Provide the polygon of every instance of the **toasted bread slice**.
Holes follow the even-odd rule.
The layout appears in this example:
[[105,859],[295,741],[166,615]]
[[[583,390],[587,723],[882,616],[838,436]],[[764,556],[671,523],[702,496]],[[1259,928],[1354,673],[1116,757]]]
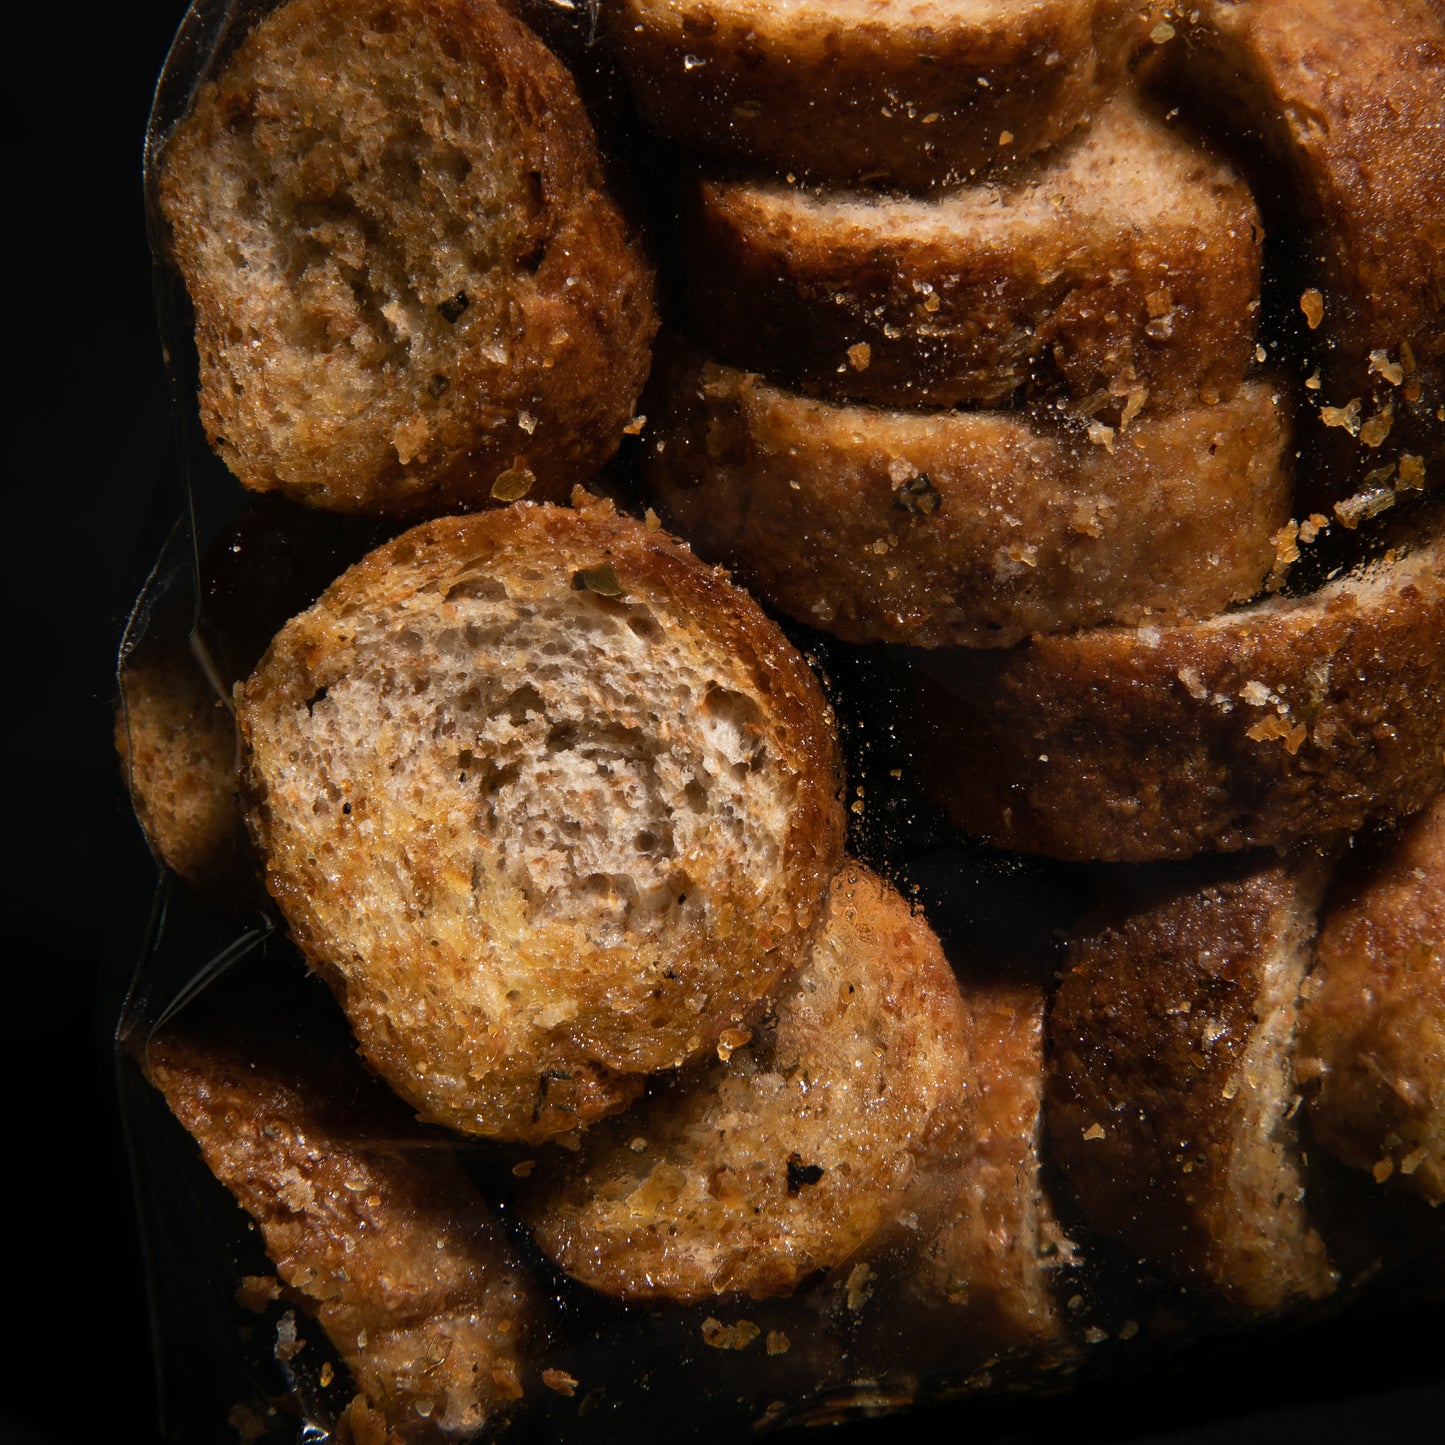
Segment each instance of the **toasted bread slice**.
[[1044,1073],[1044,990],[1029,983],[967,976],[961,979],[971,1057],[970,1080],[974,1094],[972,1143],[951,1214],[920,1255],[910,1274],[905,1313],[919,1313],[913,1327],[934,1343],[914,1346],[920,1355],[941,1347],[960,1365],[968,1349],[989,1352],[1033,1348],[1061,1341],[1066,1331],[1054,1297],[1053,1276],[1074,1254],[1057,1223],[1042,1180],[1040,1159]]
[[737,1033],[724,1061],[653,1096],[631,1113],[588,1134],[580,1158],[542,1161],[523,1211],[543,1249],[566,1271],[605,1293],[629,1299],[700,1300],[729,1293],[765,1297],[792,1293],[813,1275],[877,1251],[905,1208],[927,1209],[920,1197],[932,1193],[939,1208],[947,1191],[937,1180],[954,1172],[964,1144],[968,1054],[964,1011],[953,975],[930,928],[895,891],[860,866],[847,866],[834,881],[821,934],[805,966],[780,996],[754,1040]]
[[587,498],[584,511],[530,505],[421,525],[370,555],[283,630],[238,698],[250,819],[274,893],[303,952],[339,994],[369,1061],[428,1118],[470,1133],[533,1140],[564,1133],[625,1105],[650,1072],[679,1065],[758,1016],[781,978],[802,960],[843,844],[839,762],[831,714],[808,667],[748,596],[671,540]]
[[255,865],[238,796],[236,732],[231,708],[214,686],[183,637],[151,637],[122,661],[119,673],[120,693],[114,733],[122,771],[140,825],[154,856],[202,894],[226,906],[259,896]]
[[380,1419],[387,1441],[438,1442],[473,1437],[481,1428],[502,1425],[516,1412],[539,1340],[545,1305],[444,1137],[421,1130],[409,1112],[309,1016],[280,1015],[249,1002],[152,1039],[145,1059],[148,1075],[199,1147],[207,1166],[255,1221],[285,1291],[317,1319],[345,1363],[360,1394],[347,1414]]
[[1445,105],[1445,24],[1435,0],[1304,0],[1287,6],[1263,0],[1206,0],[1196,10],[1173,74],[1236,122],[1257,149],[1262,140],[1272,159],[1286,163],[1297,218],[1320,250],[1322,321],[1343,357],[1360,364],[1377,348],[1395,357],[1406,342],[1420,362],[1445,362],[1445,162],[1438,140]]
[[1347,1164],[1372,1172],[1377,1181],[1420,1195],[1435,1204],[1445,1203],[1445,798],[1444,794],[1386,841],[1378,841],[1332,892],[1323,915],[1314,971],[1306,987],[1299,1046],[1301,1079],[1317,1084],[1305,1093],[1313,1135]]
[[705,555],[733,566],[761,596],[790,615],[851,642],[878,640],[921,646],[1003,647],[1030,635],[1104,621],[1206,615],[1256,593],[1275,559],[1272,535],[1288,518],[1290,498],[1283,410],[1268,382],[1249,383],[1228,402],[1130,422],[1127,428],[1008,412],[910,412],[833,405],[781,390],[760,378],[680,352],[662,365],[644,472],[665,517]]
[[1284,844],[1411,813],[1445,783],[1445,521],[1437,511],[1413,540],[1301,598],[1275,598],[1198,622],[1165,627],[1107,627],[1034,640],[1007,652],[912,655],[929,672],[919,744],[934,794],[961,828],[998,846],[1068,858],[1137,861]]
[[1092,1223],[1183,1284],[1247,1313],[1269,1313],[1330,1292],[1335,1283],[1326,1249],[1307,1212],[1294,1113],[1296,1098],[1292,1056],[1300,987],[1307,969],[1327,868],[1318,854],[1289,861],[1227,860],[1154,869],[1120,883],[1133,895],[1069,941],[1068,963],[1051,1011],[1048,1122],[1051,1149]]
[[990,170],[1046,147],[1079,126],[1120,85],[1131,46],[1142,30],[1143,9],[1120,0],[1045,0],[1025,7],[999,0],[965,5],[895,0],[771,3],[767,0],[622,0],[601,13],[644,116],[667,135],[698,149],[834,179],[885,179],[902,185],[927,186]]
[[274,634],[289,617],[310,603],[339,572],[382,539],[380,524],[319,513],[274,496],[252,498],[206,552],[201,562],[199,618],[194,617],[189,589],[172,582],[136,609],[145,619],[127,639],[119,664],[115,736],[122,774],[153,855],[209,900],[231,908],[253,906],[262,896],[257,862],[246,831],[237,775],[238,748],[231,697],[232,686],[250,673]]
[[409,515],[484,506],[495,496],[563,497],[614,452],[646,374],[654,321],[651,272],[603,184],[590,125],[566,70],[530,31],[492,0],[393,0],[369,10],[332,0],[292,0],[260,22],[198,95],[161,154],[160,198],[174,257],[195,306],[202,423],[215,449],[246,486],[339,511]]
[[1221,118],[1243,157],[1255,157],[1266,223],[1289,235],[1304,259],[1299,302],[1322,365],[1315,442],[1335,463],[1323,480],[1353,478],[1398,464],[1438,482],[1445,464],[1445,149],[1441,143],[1445,98],[1445,16],[1436,0],[1304,0],[1293,5],[1260,0],[1209,0],[1192,11],[1179,40],[1165,50],[1171,94]]
[[803,187],[765,179],[704,177],[693,188],[684,257],[688,300],[705,344],[722,359],[813,395],[889,406],[999,404],[1021,389],[1064,392],[1080,401],[1101,393],[1117,406],[1134,396],[1150,414],[1233,395],[1254,355],[1262,234],[1252,196],[1234,171],[1124,95],[1106,105],[1093,124],[1000,184],[974,184],[915,198]]

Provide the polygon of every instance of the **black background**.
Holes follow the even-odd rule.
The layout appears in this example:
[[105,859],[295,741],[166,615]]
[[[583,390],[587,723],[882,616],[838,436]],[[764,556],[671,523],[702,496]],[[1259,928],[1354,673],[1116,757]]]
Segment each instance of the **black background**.
[[[11,94],[9,389],[8,683],[5,716],[8,809],[5,932],[12,992],[4,1002],[9,1118],[4,1184],[10,1317],[23,1345],[4,1347],[9,1388],[0,1397],[0,1440],[47,1442],[158,1440],[145,1298],[126,1173],[110,1092],[106,1018],[96,1004],[98,984],[124,969],[141,945],[154,875],[117,784],[111,733],[114,655],[128,607],[158,542],[156,492],[170,436],[165,381],[151,303],[141,184],[141,147],[151,88],[180,12],[179,2],[88,9],[26,7],[14,63],[31,84]],[[858,1444],[909,1439],[999,1441],[1354,1442],[1435,1438],[1445,1414],[1445,1326],[1438,1307],[1408,1297],[1370,1305],[1298,1335],[1258,1341],[1165,1374],[1050,1401],[929,1413],[844,1434]]]

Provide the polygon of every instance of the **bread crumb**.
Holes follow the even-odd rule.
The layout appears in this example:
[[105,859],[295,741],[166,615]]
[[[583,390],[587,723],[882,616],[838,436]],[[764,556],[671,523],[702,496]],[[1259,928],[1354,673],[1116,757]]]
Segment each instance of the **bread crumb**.
[[1300,309],[1304,314],[1310,330],[1316,330],[1323,319],[1324,309],[1324,300],[1321,292],[1315,288],[1309,288],[1303,292],[1300,298]]
[[648,418],[644,415],[635,415],[622,428],[624,435],[636,436],[641,434],[646,424]]
[[579,1382],[575,1377],[563,1370],[549,1367],[541,1372],[542,1381],[546,1387],[561,1395],[570,1398],[575,1395]]
[[770,1355],[779,1355],[787,1353],[791,1346],[791,1342],[788,1336],[780,1331],[769,1331],[766,1337],[766,1352]]
[[519,1162],[512,1167],[511,1174],[518,1178],[528,1178],[533,1173],[536,1163],[536,1159],[528,1159]]
[[392,443],[397,452],[399,462],[404,467],[417,458],[425,460],[423,453],[430,436],[430,427],[425,418],[418,414],[398,424],[392,433]]
[[330,1386],[335,1377],[334,1367],[330,1361],[325,1361],[322,1365],[319,1374],[319,1382],[322,1388],[326,1388]]
[[649,532],[658,532],[661,528],[661,521],[658,515],[653,508],[649,506],[644,513],[644,525]]
[[1359,435],[1361,424],[1360,420],[1361,398],[1356,397],[1342,407],[1338,407],[1327,405],[1320,408],[1319,415],[1322,422],[1326,427],[1346,429],[1352,437]]
[[701,1331],[705,1344],[714,1349],[745,1350],[761,1333],[760,1327],[750,1320],[741,1320],[732,1325],[725,1325],[717,1318],[709,1316],[702,1324]]
[[1372,1175],[1377,1183],[1384,1183],[1394,1172],[1395,1167],[1394,1162],[1390,1157],[1386,1156],[1377,1161],[1372,1168]]
[[1392,428],[1394,416],[1393,400],[1387,400],[1359,429],[1359,440],[1368,447],[1377,448],[1383,443]]
[[1101,445],[1112,455],[1114,448],[1115,429],[1095,420],[1091,420],[1088,427],[1088,440],[1095,445]]
[[1153,28],[1150,33],[1150,40],[1157,45],[1163,45],[1176,35],[1175,27],[1168,20],[1161,20]]
[[1014,134],[1010,131],[1006,129],[1000,132],[998,139],[998,147],[1005,147],[1011,144],[1014,139]]
[[1333,511],[1342,525],[1351,530],[1357,528],[1361,521],[1367,520],[1392,507],[1395,502],[1395,491],[1387,487],[1378,487],[1368,491],[1362,491],[1333,505]]
[[1094,1345],[1106,1341],[1109,1337],[1109,1332],[1096,1325],[1087,1328],[1084,1332],[1084,1338],[1087,1344]]
[[869,343],[861,342],[850,346],[847,350],[848,361],[855,371],[861,372],[866,370],[871,362],[871,347]]
[[1322,386],[1319,368],[1317,367],[1304,382],[1305,387],[1310,390],[1315,391],[1319,390]]
[[1091,1141],[1101,1139],[1105,1137],[1105,1131],[1102,1125],[1096,1122],[1082,1132],[1083,1139]]
[[1139,1333],[1139,1323],[1132,1318],[1125,1320],[1118,1332],[1118,1337],[1121,1341],[1131,1339]]
[[1261,742],[1282,740],[1289,755],[1294,756],[1308,735],[1306,726],[1301,722],[1291,726],[1287,720],[1277,715],[1270,715],[1256,723],[1246,731],[1246,735],[1251,741]]
[[1120,417],[1119,427],[1121,431],[1125,430],[1141,410],[1148,396],[1148,388],[1143,385],[1137,385],[1128,392],[1126,402]]
[[851,1271],[846,1284],[847,1297],[846,1302],[850,1312],[859,1313],[872,1295],[876,1284],[874,1273],[868,1263],[859,1263]]
[[1423,488],[1425,484],[1425,469],[1423,457],[1414,454],[1404,453],[1399,456],[1397,488],[1415,490]]
[[1379,375],[1393,386],[1399,386],[1404,380],[1405,372],[1403,366],[1397,361],[1391,361],[1385,348],[1369,352],[1369,373]]

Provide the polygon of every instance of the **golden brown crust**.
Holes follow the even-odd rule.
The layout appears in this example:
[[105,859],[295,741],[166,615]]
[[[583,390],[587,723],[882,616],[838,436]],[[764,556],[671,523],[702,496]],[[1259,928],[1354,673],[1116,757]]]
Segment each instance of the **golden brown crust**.
[[1104,628],[1036,640],[1004,653],[915,654],[915,660],[934,674],[923,688],[927,720],[920,741],[933,792],[960,827],[999,846],[1069,858],[1137,861],[1292,842],[1407,814],[1445,785],[1445,531],[1438,516],[1418,537],[1362,576],[1344,576],[1304,599],[1275,599],[1201,622],[1161,628]]
[[654,323],[651,273],[603,184],[590,125],[565,69],[533,35],[491,0],[390,0],[363,17],[335,0],[293,0],[259,23],[197,100],[163,150],[160,194],[175,258],[194,303],[201,371],[200,410],[208,438],[244,484],[338,511],[415,515],[489,505],[498,475],[531,473],[532,496],[561,498],[613,454],[646,374]]
[[992,170],[1053,143],[1082,123],[1121,84],[1130,47],[1142,29],[1142,8],[1117,0],[1049,0],[1026,8],[1013,5],[774,5],[762,0],[626,0],[602,9],[608,33],[645,117],[660,130],[690,147],[835,179],[884,178],[902,185],[926,186]]
[[584,511],[530,506],[424,524],[370,555],[282,632],[239,698],[253,833],[267,860],[267,879],[303,951],[340,995],[368,1059],[428,1117],[468,1132],[540,1140],[623,1107],[647,1073],[679,1064],[758,1015],[775,985],[803,955],[842,846],[839,764],[830,711],[805,663],[748,597],[673,541],[586,498]]
[[1152,118],[1127,94],[1107,104],[1092,125],[1000,185],[977,184],[918,199],[808,189],[760,179],[702,178],[691,190],[683,258],[688,300],[706,346],[728,362],[815,395],[887,406],[998,404],[1022,387],[1087,399],[1099,393],[1116,408],[1132,396],[1151,413],[1233,395],[1253,357],[1262,234],[1250,192],[1230,167]]
[[1126,880],[1135,897],[1070,940],[1066,971],[1051,1010],[1047,1116],[1051,1149],[1095,1228],[1116,1236],[1174,1278],[1245,1311],[1268,1312],[1329,1293],[1335,1284],[1323,1242],[1308,1220],[1292,1116],[1295,1099],[1291,1057],[1299,987],[1306,970],[1325,870],[1317,855],[1286,863],[1252,860],[1159,869]]
[[542,1160],[522,1209],[541,1246],[564,1270],[603,1292],[626,1299],[704,1300],[731,1293],[763,1298],[792,1293],[817,1273],[872,1258],[900,1232],[894,1220],[911,1209],[915,1231],[951,1204],[950,1188],[968,1144],[969,1075],[964,1011],[951,970],[933,933],[902,897],[865,869],[851,864],[834,880],[819,939],[807,963],[780,995],[756,1040],[725,1049],[727,1060],[657,1093],[627,1115],[588,1134],[578,1158]]
[[419,1130],[409,1112],[346,1057],[317,1047],[316,1029],[303,1042],[291,1036],[293,1019],[249,1019],[231,1011],[222,1024],[167,1033],[149,1043],[147,1074],[200,1147],[207,1166],[256,1222],[284,1287],[319,1321],[346,1364],[368,1407],[380,1414],[391,1439],[432,1445],[504,1423],[517,1407],[540,1329],[541,1299],[445,1140]]
[[1443,795],[1383,843],[1378,842],[1332,893],[1323,916],[1314,970],[1305,992],[1299,1049],[1301,1079],[1317,1081],[1317,1090],[1306,1094],[1312,1134],[1347,1164],[1372,1172],[1377,1181],[1420,1195],[1435,1204],[1445,1203],[1445,799]]
[[1282,410],[1271,384],[1250,382],[1226,403],[1131,421],[1127,429],[1065,425],[1008,412],[889,412],[813,401],[681,350],[661,366],[644,472],[668,521],[708,556],[732,566],[766,600],[798,619],[849,641],[887,641],[921,646],[1004,647],[1032,634],[1113,620],[1207,615],[1257,592],[1275,559],[1272,535],[1288,518],[1290,491]]

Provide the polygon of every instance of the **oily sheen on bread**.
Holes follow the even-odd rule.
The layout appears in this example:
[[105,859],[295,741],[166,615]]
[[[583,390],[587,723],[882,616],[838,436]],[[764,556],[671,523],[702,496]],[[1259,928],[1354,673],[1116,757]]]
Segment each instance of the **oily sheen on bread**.
[[244,484],[338,511],[407,515],[479,507],[500,496],[563,497],[615,451],[646,373],[654,323],[651,272],[603,183],[591,127],[568,73],[536,37],[493,0],[291,0],[259,23],[197,96],[161,155],[160,194],[173,256],[195,308],[202,422],[212,445]]
[[1279,597],[1177,626],[1107,627],[1036,639],[1002,652],[913,653],[926,712],[919,739],[934,794],[961,828],[998,846],[1065,858],[1139,861],[1289,843],[1408,814],[1445,785],[1445,521],[1437,509],[1380,557],[1302,597]]
[[1370,1172],[1379,1183],[1419,1195],[1434,1204],[1445,1204],[1445,798],[1443,794],[1389,837],[1370,839],[1332,890],[1322,917],[1315,964],[1302,1005],[1298,1068],[1306,1090],[1311,1134],[1345,1163]]
[[1246,383],[1227,401],[1137,418],[1118,428],[1050,412],[892,411],[815,401],[678,347],[660,358],[643,471],[661,511],[704,555],[731,566],[767,601],[803,622],[851,642],[886,641],[925,647],[1000,647],[1030,636],[1104,621],[1206,615],[1255,594],[1275,561],[1273,535],[1288,519],[1291,487],[1284,415],[1277,388],[1265,381]]
[[1022,388],[1101,399],[1119,409],[1130,397],[1150,414],[1233,395],[1254,355],[1262,235],[1252,196],[1233,169],[1148,112],[1127,92],[1105,106],[1092,124],[999,183],[975,183],[916,197],[817,188],[761,177],[702,176],[692,187],[682,257],[688,301],[702,340],[719,358],[810,394],[887,406],[1001,404]]
[[1052,1150],[1091,1223],[1180,1282],[1246,1313],[1268,1313],[1331,1292],[1335,1283],[1326,1249],[1308,1214],[1295,1112],[1294,1040],[1301,992],[1327,870],[1318,854],[1282,862],[1274,857],[1167,865],[1119,880],[1125,900],[1070,939],[1064,975],[1051,1009],[1047,1120]]
[[[443,1136],[420,1129],[405,1107],[361,1067],[315,1006],[281,1008],[231,987],[207,996],[206,1016],[171,1025],[146,1046],[146,1074],[199,1146],[206,1165],[256,1223],[285,1295],[312,1315],[342,1357],[358,1393],[343,1413],[353,1438],[436,1445],[496,1429],[517,1413],[542,1332],[543,1298]],[[292,1006],[294,989],[281,995]]]
[[841,0],[827,5],[761,0],[620,0],[600,13],[645,118],[660,131],[697,149],[833,179],[881,179],[907,186],[929,186],[1007,164],[1063,138],[1120,86],[1130,48],[1142,30],[1143,9],[1120,0],[1044,0],[1025,6],[998,0],[959,5],[932,0]]
[[472,1134],[536,1140],[568,1132],[625,1105],[648,1073],[677,1066],[754,1021],[783,977],[802,960],[843,844],[839,762],[831,714],[807,665],[746,595],[671,539],[582,496],[583,510],[528,505],[416,527],[360,562],[280,634],[238,698],[249,816],[273,892],[301,949],[341,999],[368,1061],[427,1118]]
[[730,1294],[764,1297],[791,1293],[818,1272],[876,1255],[882,1241],[897,1244],[899,1207],[934,1217],[950,1203],[948,1184],[966,1150],[971,1095],[965,1014],[956,983],[935,935],[900,895],[862,867],[850,864],[834,879],[821,932],[807,961],[750,1039],[745,1033],[704,1074],[664,1088],[628,1114],[590,1131],[576,1160],[556,1155],[540,1164],[523,1211],[543,1249],[568,1273],[606,1293],[633,1300],[661,1296],[686,1301]]

